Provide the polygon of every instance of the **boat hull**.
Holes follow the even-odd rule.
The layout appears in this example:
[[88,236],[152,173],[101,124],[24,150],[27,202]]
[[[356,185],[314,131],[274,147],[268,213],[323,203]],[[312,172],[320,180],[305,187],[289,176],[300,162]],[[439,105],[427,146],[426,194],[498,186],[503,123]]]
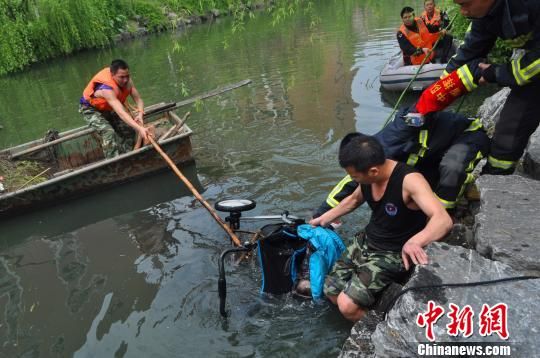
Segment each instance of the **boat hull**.
[[[55,177],[44,182],[19,190],[0,195],[0,218],[8,217],[20,214],[30,210],[58,203],[66,200],[134,180],[167,169],[167,164],[159,154],[150,145],[110,159],[103,159]],[[160,142],[162,148],[176,164],[193,162],[191,139],[192,132],[186,125],[180,134]]]
[[418,71],[420,65],[403,66],[403,59],[400,51],[399,53],[395,54],[384,67],[380,74],[380,80],[381,86],[384,90],[393,91],[403,91],[408,85],[414,76],[418,73],[415,81],[411,84],[410,89],[414,91],[422,91],[435,81],[439,79],[447,65],[446,63],[442,64],[434,63],[425,64],[419,72]]

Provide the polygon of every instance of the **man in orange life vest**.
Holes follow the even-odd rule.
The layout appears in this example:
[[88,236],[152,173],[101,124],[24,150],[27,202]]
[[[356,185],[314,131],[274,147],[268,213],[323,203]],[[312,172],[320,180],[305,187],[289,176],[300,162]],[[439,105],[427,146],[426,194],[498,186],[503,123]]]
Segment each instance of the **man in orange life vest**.
[[[80,112],[89,126],[96,129],[102,138],[102,148],[106,158],[111,158],[125,152],[132,150],[135,143],[135,136],[137,132],[145,142],[149,134],[148,129],[143,126],[144,107],[143,102],[130,77],[128,65],[125,61],[118,59],[112,61],[111,65],[101,70],[92,78],[84,90],[80,102]],[[125,109],[124,105],[129,95],[136,103],[138,111],[137,115],[133,116]]]
[[437,45],[436,50],[432,51],[425,63],[429,63],[437,60],[442,63],[447,62],[447,56],[452,44],[452,40],[449,36],[445,36],[445,32],[440,32],[434,29],[430,30],[421,18],[415,18],[414,11],[411,7],[404,7],[401,11],[401,16],[403,23],[397,33],[397,37],[399,45],[403,53],[404,65],[420,65],[429,52],[433,47],[440,35],[444,36]]
[[436,7],[434,0],[424,0],[424,10],[420,16],[423,21],[430,32],[436,32],[444,30],[449,24],[449,20],[447,14]]

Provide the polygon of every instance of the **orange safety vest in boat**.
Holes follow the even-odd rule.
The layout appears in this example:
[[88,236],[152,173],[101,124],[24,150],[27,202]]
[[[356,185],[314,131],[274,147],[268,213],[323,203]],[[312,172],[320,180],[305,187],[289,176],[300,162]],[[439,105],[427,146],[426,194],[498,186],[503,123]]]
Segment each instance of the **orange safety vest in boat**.
[[[414,18],[419,32],[415,32],[410,30],[403,24],[401,25],[400,30],[410,43],[417,48],[426,48],[431,49],[433,45],[437,40],[439,35],[438,33],[430,33],[423,21],[419,18]],[[424,53],[417,55],[410,55],[412,65],[420,65],[424,59],[425,55]],[[429,63],[433,58],[435,54],[432,50],[430,57],[425,63]]]
[[90,81],[83,92],[83,97],[86,102],[99,111],[113,111],[112,107],[109,104],[105,98],[94,97],[97,85],[102,84],[111,87],[119,101],[123,104],[126,102],[127,98],[131,93],[132,87],[130,83],[122,89],[114,80],[108,66],[96,74]]
[[427,12],[426,13],[425,9],[421,15],[421,17],[425,24],[430,25],[436,26],[440,28],[441,24],[441,12],[439,9],[435,8],[434,13],[431,19],[429,19]]

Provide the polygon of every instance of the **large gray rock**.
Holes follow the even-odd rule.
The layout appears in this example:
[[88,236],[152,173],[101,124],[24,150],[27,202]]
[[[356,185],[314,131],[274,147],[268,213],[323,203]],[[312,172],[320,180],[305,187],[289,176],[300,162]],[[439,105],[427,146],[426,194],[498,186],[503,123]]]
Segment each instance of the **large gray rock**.
[[531,176],[535,179],[540,180],[540,126],[536,131],[530,138],[529,144],[525,153],[524,160],[523,164],[525,172]]
[[[461,342],[465,343],[478,342],[489,342],[506,343],[512,345],[512,357],[535,357],[540,351],[540,323],[536,318],[540,288],[540,279],[508,282],[483,286],[448,288],[437,288],[425,290],[410,291],[400,297],[388,314],[386,321],[379,324],[371,337],[376,357],[409,357],[416,356],[419,342],[427,342],[424,328],[419,327],[416,323],[417,316],[426,312],[429,299],[445,309],[445,314],[434,324],[434,331],[437,343],[448,342]],[[442,243],[433,243],[427,249],[431,264],[416,267],[412,278],[404,288],[434,284],[470,282],[491,280],[522,275],[504,264],[484,258],[474,251]],[[508,307],[508,324],[509,338],[505,342],[496,334],[484,337],[479,334],[479,316],[484,303],[491,307],[499,303],[506,303]],[[455,337],[447,335],[446,325],[450,322],[448,315],[450,302],[462,308],[469,304],[474,312],[473,321],[473,335],[466,339],[460,334]]]
[[540,200],[540,182],[517,175],[507,176],[497,176],[485,175],[476,180],[481,196],[480,212],[476,215],[475,238],[475,247],[479,253],[489,258],[506,263],[516,270],[531,274],[540,275],[540,261],[538,257],[540,250],[540,215],[538,215],[538,204]]
[[495,123],[499,120],[501,111],[510,92],[510,88],[506,87],[501,90],[485,100],[478,110],[477,116],[481,119],[484,126],[490,135],[492,134],[494,129]]

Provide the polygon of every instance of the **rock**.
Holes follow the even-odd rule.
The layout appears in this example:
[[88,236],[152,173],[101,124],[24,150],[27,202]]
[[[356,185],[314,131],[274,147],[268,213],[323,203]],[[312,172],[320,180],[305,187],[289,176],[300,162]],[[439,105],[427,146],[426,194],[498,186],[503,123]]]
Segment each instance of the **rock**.
[[137,37],[139,37],[146,36],[149,32],[147,28],[145,27],[138,27],[135,33]]
[[349,337],[345,342],[340,353],[339,358],[360,358],[375,357],[374,350],[376,350],[371,341],[371,337],[376,328],[377,324],[383,321],[384,317],[382,313],[373,310],[368,312],[364,319],[356,323],[351,330],[351,333]]
[[221,14],[220,10],[216,9],[212,9],[211,11],[210,9],[210,13],[212,17],[216,18],[220,16]]
[[529,144],[525,153],[524,160],[523,164],[525,172],[531,176],[535,179],[540,180],[540,126],[536,131],[530,138]]
[[501,90],[492,96],[487,98],[480,107],[477,114],[478,117],[481,118],[483,124],[487,131],[490,135],[493,133],[494,127],[500,116],[500,113],[505,102],[510,92],[510,88],[506,87]]
[[481,194],[481,203],[480,212],[476,215],[475,238],[475,246],[477,251],[488,258],[506,263],[516,270],[535,275],[540,275],[540,261],[537,255],[540,250],[540,217],[538,213],[538,207],[540,188],[540,182],[517,175],[501,176],[485,175],[476,180]]
[[[418,342],[428,342],[425,329],[416,324],[417,315],[426,313],[429,300],[445,309],[444,315],[434,324],[435,341],[439,344],[443,342],[461,342],[465,343],[480,342],[494,342],[512,345],[512,356],[529,357],[535,356],[540,349],[540,324],[535,315],[538,307],[537,299],[540,294],[540,280],[522,280],[482,286],[447,288],[438,288],[410,291],[401,296],[388,314],[387,320],[378,324],[370,339],[376,357],[406,357],[417,356]],[[505,264],[484,258],[474,251],[441,243],[432,243],[427,250],[431,264],[416,267],[412,277],[404,288],[434,284],[470,282],[491,280],[522,275]],[[509,336],[508,340],[503,340],[495,333],[484,337],[479,334],[479,317],[484,303],[492,307],[500,302],[508,305],[507,321]],[[450,302],[462,308],[469,304],[474,312],[472,336],[465,339],[461,333],[455,337],[448,335],[446,325],[451,322],[447,315],[450,310]],[[344,352],[342,357],[355,357]]]
[[171,12],[167,13],[167,19],[172,22],[175,23],[176,23],[177,20],[179,16],[175,13],[174,12]]

